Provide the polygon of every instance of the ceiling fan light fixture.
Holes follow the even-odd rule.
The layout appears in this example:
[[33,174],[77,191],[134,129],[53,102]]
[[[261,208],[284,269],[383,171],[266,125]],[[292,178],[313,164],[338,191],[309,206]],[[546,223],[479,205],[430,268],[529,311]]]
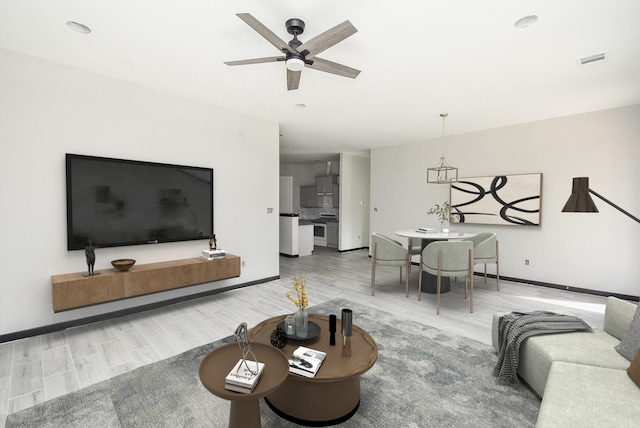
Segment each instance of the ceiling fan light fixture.
[[317,55],[356,33],[357,30],[350,21],[346,20],[302,44],[298,38],[304,31],[305,24],[301,19],[293,18],[286,21],[287,32],[293,35],[293,39],[287,43],[249,13],[240,13],[235,14],[277,49],[281,56],[255,58],[235,61],[224,61],[225,64],[230,66],[265,63],[285,62],[286,72],[286,82],[287,90],[298,90],[302,69],[309,67],[319,71],[353,79],[357,77],[361,71],[347,66],[320,58]]
[[291,71],[300,71],[304,68],[305,64],[303,60],[300,58],[295,57],[291,57],[286,60],[285,65],[286,63],[286,68]]

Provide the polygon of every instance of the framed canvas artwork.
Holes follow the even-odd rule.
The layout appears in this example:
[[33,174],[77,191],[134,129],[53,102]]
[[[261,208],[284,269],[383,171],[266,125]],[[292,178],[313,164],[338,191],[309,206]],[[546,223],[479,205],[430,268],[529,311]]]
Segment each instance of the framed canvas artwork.
[[484,177],[462,178],[457,182],[451,184],[450,191],[452,214],[458,216],[459,222],[473,224],[509,225],[540,226],[542,175],[542,173],[530,174],[491,176]]

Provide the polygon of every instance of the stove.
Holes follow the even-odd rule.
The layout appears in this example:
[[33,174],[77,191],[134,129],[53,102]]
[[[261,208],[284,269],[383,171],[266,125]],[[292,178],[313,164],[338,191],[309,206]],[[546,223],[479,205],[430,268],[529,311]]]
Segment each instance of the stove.
[[314,245],[327,247],[327,221],[337,219],[337,215],[334,213],[320,213],[317,219],[312,221],[314,233]]

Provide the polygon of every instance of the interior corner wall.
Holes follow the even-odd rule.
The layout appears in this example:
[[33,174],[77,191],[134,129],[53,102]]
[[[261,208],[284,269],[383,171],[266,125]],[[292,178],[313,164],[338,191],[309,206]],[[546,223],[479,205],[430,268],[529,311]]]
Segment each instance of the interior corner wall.
[[[278,249],[279,135],[278,124],[228,111],[195,101],[127,83],[111,78],[0,49],[0,234],[2,241],[0,248],[0,334],[7,334],[193,294],[217,288],[252,282],[279,275]],[[72,153],[214,168],[214,229],[219,247],[240,256],[244,264],[240,277],[57,313],[52,310],[51,275],[86,271],[84,251],[66,251],[66,235],[65,153]],[[208,246],[208,240],[96,249],[96,269],[111,268],[110,261],[119,258],[133,258],[140,264],[195,257]]]
[[369,225],[370,187],[369,183],[370,177],[370,158],[358,155],[343,153],[340,157],[340,196],[339,251],[346,251],[369,246]]
[[[471,177],[534,173],[542,173],[541,227],[452,224],[451,231],[473,232],[488,231],[497,233],[500,245],[500,274],[509,277],[605,292],[640,296],[640,224],[595,197],[599,214],[561,212],[571,192],[573,177],[589,176],[591,188],[637,217],[640,213],[639,185],[640,181],[640,105],[588,113],[446,137],[444,143],[445,157],[449,163],[459,168],[460,177]],[[435,139],[374,149],[371,153],[371,230],[393,236],[396,230],[418,227],[439,228],[437,218],[425,214],[434,204],[449,200],[449,185],[426,184],[426,169],[437,165],[441,152],[441,139]],[[494,265],[489,264],[489,272],[495,273]]]

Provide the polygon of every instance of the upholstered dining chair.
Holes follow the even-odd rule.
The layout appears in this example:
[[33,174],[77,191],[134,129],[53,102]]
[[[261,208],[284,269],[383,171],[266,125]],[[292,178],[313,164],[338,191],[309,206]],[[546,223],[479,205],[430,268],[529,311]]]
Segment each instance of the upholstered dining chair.
[[408,238],[408,246],[410,262],[409,267],[409,273],[411,273],[411,269],[412,259],[413,256],[420,256],[422,252],[422,239],[416,238]]
[[484,282],[487,283],[487,263],[496,263],[496,277],[497,291],[499,291],[499,245],[496,233],[479,233],[473,237],[466,239],[473,242],[474,246],[474,264],[484,263]]
[[408,250],[400,243],[381,234],[376,233],[372,233],[372,244],[373,248],[372,253],[371,289],[372,297],[375,291],[375,278],[376,268],[378,265],[391,266],[400,266],[400,283],[402,283],[402,270],[406,270],[405,281],[406,295],[408,298],[409,292],[409,275],[410,255]]
[[467,291],[469,288],[470,302],[470,312],[473,313],[473,275],[474,257],[473,242],[469,241],[438,241],[433,242],[426,246],[422,253],[420,265],[419,284],[418,288],[419,300],[421,299],[422,279],[422,272],[425,271],[433,275],[437,276],[436,296],[437,304],[437,315],[439,315],[440,305],[441,276],[449,277],[465,276],[465,300],[467,297]]

